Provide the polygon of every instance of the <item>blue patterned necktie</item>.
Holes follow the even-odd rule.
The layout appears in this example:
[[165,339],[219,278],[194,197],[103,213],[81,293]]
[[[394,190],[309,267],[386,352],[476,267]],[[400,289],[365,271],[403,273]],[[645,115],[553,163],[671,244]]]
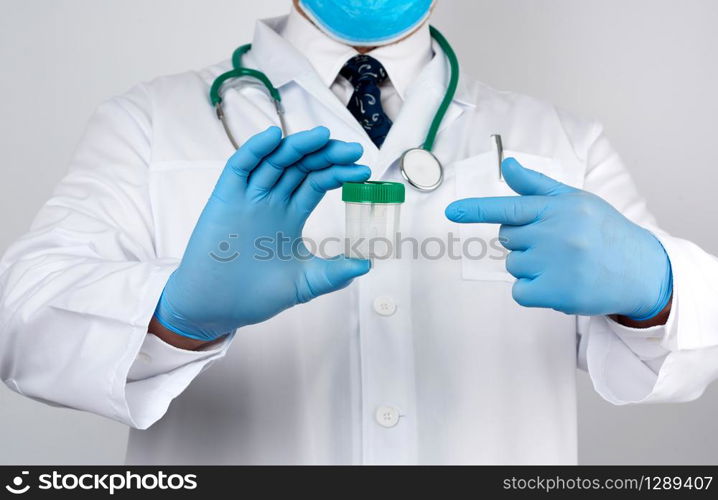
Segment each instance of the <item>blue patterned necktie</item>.
[[355,89],[347,107],[351,113],[363,127],[376,146],[380,148],[389,132],[392,122],[383,110],[381,102],[381,94],[379,85],[386,80],[387,74],[381,63],[369,55],[358,55],[351,58],[341,69],[340,74],[346,78]]

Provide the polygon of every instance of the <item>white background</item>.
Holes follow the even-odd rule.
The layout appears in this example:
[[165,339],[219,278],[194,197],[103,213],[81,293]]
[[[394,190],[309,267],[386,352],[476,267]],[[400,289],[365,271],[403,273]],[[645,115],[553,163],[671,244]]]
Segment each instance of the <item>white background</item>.
[[[718,64],[718,2],[711,0],[439,0],[433,23],[449,36],[467,73],[496,87],[518,91],[543,98],[586,117],[601,119],[664,227],[675,234],[695,241],[718,255],[715,194],[718,177]],[[163,74],[199,68],[228,57],[234,47],[251,39],[255,18],[277,16],[287,11],[290,0],[0,0],[0,252],[23,232],[64,171],[89,115],[103,99],[126,90],[135,83]],[[701,401],[684,405],[614,408],[595,395],[585,374],[579,374],[580,459],[582,463],[718,463],[718,387],[712,387]],[[0,391],[0,464],[32,463],[120,463],[123,459],[127,429],[98,417],[46,406],[21,398],[3,387]]]

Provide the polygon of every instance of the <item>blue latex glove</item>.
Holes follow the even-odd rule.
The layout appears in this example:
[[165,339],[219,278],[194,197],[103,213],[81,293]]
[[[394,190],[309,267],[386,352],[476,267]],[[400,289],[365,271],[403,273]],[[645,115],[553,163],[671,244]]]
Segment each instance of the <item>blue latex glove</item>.
[[524,168],[512,157],[503,162],[502,169],[505,180],[512,189],[522,196],[467,199],[457,201],[447,206],[446,215],[452,221],[466,223],[490,223],[501,224],[499,240],[510,251],[505,267],[517,280],[513,287],[513,298],[522,306],[550,308],[570,314],[589,315],[619,314],[638,321],[653,318],[664,309],[672,295],[672,276],[669,258],[660,243],[653,234],[630,221],[600,197],[558,182],[538,172]]
[[[328,190],[338,188],[345,182],[362,182],[370,177],[370,168],[353,164],[364,153],[360,144],[329,140],[329,130],[323,127],[291,135],[282,141],[280,128],[272,127],[248,140],[228,161],[193,232],[180,265],[169,278],[154,315],[162,325],[175,333],[198,340],[214,340],[243,326],[262,322],[288,308],[345,287],[355,278],[370,271],[370,261],[341,258],[327,260],[312,256],[303,244],[291,248],[301,236],[306,220]],[[270,257],[267,248],[277,253]]]

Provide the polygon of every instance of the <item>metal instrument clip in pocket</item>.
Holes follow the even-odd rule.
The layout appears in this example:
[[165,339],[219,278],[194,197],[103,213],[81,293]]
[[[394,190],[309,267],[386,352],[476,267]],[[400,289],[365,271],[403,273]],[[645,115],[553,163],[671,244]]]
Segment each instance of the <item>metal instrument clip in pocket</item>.
[[502,163],[504,159],[504,153],[501,134],[495,134],[491,136],[492,143],[496,154],[498,166],[498,178],[500,181],[504,181],[502,173]]

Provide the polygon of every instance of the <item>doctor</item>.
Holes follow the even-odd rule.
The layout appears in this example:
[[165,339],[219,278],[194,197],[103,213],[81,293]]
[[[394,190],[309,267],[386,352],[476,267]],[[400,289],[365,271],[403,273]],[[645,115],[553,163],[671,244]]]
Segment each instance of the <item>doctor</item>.
[[[585,122],[536,99],[493,89],[462,76],[433,149],[446,168],[443,183],[430,194],[408,188],[401,233],[419,241],[455,234],[463,242],[493,242],[504,251],[499,255],[409,256],[371,270],[367,261],[343,258],[252,259],[255,239],[278,233],[317,240],[343,236],[343,206],[337,189],[343,182],[376,179],[402,182],[397,163],[403,151],[421,144],[448,85],[448,62],[429,34],[430,0],[376,2],[297,0],[287,17],[258,22],[245,65],[263,71],[280,92],[289,136],[282,139],[271,101],[259,85],[229,86],[223,96],[229,128],[242,146],[235,152],[206,97],[212,81],[231,66],[228,61],[200,71],[155,79],[103,104],[91,121],[68,174],[37,217],[30,232],[8,250],[0,266],[0,375],[9,388],[40,401],[96,413],[130,425],[129,463],[574,463],[576,459],[576,367],[587,369],[599,394],[614,404],[687,401],[698,397],[718,373],[718,261],[693,244],[658,230],[627,171],[596,123]],[[506,150],[500,179],[489,136],[500,133]],[[360,74],[367,63],[372,77]]]

